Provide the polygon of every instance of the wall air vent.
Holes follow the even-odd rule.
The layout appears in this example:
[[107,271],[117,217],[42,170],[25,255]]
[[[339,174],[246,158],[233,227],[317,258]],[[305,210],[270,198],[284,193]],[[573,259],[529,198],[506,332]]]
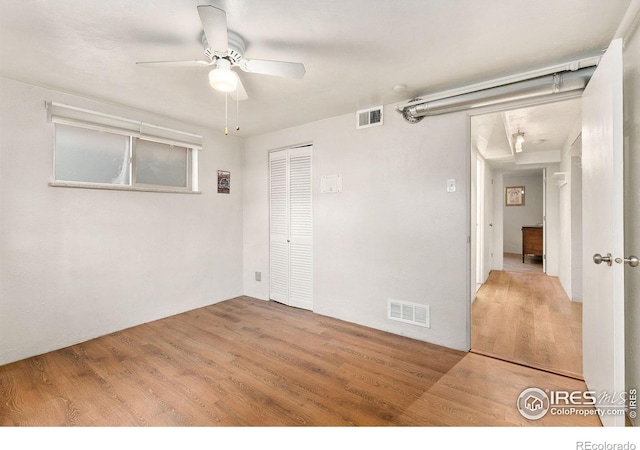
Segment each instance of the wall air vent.
[[379,107],[370,108],[365,110],[361,110],[357,111],[356,115],[357,121],[357,129],[368,128],[368,127],[379,126],[383,124],[383,106],[377,106]]
[[390,299],[388,305],[388,318],[394,320],[430,328],[430,309],[428,305],[423,305]]

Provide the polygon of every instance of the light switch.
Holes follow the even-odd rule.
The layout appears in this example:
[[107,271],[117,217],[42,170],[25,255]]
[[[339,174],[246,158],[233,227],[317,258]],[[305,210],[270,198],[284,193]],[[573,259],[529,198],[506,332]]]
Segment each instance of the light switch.
[[454,179],[447,179],[447,192],[449,193],[456,192],[456,180]]

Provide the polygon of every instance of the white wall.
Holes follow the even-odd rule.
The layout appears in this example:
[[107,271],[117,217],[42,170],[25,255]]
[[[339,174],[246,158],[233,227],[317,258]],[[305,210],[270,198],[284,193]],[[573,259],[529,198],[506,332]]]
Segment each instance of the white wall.
[[558,276],[559,264],[559,247],[560,243],[559,232],[559,188],[556,182],[551,175],[559,170],[559,164],[552,164],[545,167],[547,176],[546,181],[546,223],[545,238],[546,274],[550,276]]
[[[0,365],[83,341],[121,329],[213,303],[242,294],[242,190],[241,157],[242,141],[146,114],[73,96],[0,77]],[[201,195],[95,190],[51,187],[53,147],[53,124],[47,122],[44,104],[47,99],[204,135],[204,150],[199,154]],[[232,191],[230,195],[216,194],[216,174],[218,169],[231,170]]]
[[559,257],[558,278],[569,298],[576,301],[581,301],[581,286],[576,286],[577,282],[581,284],[581,278],[582,265],[580,260],[581,252],[581,171],[579,163],[580,144],[577,140],[581,131],[581,117],[579,117],[568,134],[562,149],[562,157],[559,167],[559,172],[565,173],[565,184],[559,188]]
[[[574,301],[582,302],[583,294],[583,261],[582,238],[582,179],[581,156],[573,156],[571,162],[572,166],[571,173],[571,216],[572,220],[571,225],[571,244],[572,248],[571,261],[571,293],[570,298]],[[581,140],[580,143],[579,153],[581,154]]]
[[[314,204],[314,312],[458,349],[469,349],[467,239],[469,226],[468,207],[468,116],[462,113],[428,118],[417,124],[408,124],[390,107],[385,107],[384,126],[356,130],[354,113],[247,139],[244,160],[244,289],[246,295],[267,299],[269,295],[269,277],[267,155],[269,150],[306,142],[313,142]],[[431,305],[431,329],[387,320],[387,302],[389,298]],[[343,192],[339,194],[319,194],[322,175],[343,175]],[[456,178],[458,192],[446,193],[447,178]],[[263,272],[262,282],[254,281],[255,271]]]
[[478,242],[477,230],[480,226],[478,219],[478,209],[482,207],[479,204],[481,195],[479,195],[478,165],[485,162],[479,153],[476,149],[472,147],[470,158],[470,189],[469,187],[470,195],[469,201],[470,207],[470,264],[470,281],[469,285],[470,291],[470,299],[472,303],[475,300],[477,285],[480,281],[477,279],[478,267],[478,253],[482,251],[480,242]]
[[[525,204],[522,206],[505,206],[503,211],[504,235],[504,253],[512,253],[521,254],[522,250],[522,226],[533,226],[543,222],[543,179],[542,170],[540,173],[523,176],[517,175],[504,175],[504,187],[513,186],[525,186]],[[502,203],[504,206],[504,198]]]
[[[625,184],[625,252],[626,256],[633,254],[640,257],[640,13],[624,40],[624,132],[625,172],[624,176]],[[626,384],[628,389],[640,387],[640,267],[632,268],[627,266],[625,270],[626,364]],[[631,420],[635,426],[640,426],[640,420],[636,417]],[[638,1],[634,5],[638,11]]]

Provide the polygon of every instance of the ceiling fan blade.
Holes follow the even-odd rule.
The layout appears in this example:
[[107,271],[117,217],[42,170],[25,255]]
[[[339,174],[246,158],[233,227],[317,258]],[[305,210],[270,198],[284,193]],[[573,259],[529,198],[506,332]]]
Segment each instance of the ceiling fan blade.
[[264,60],[248,59],[242,59],[239,64],[241,69],[246,72],[270,75],[291,78],[301,79],[306,73],[304,65],[300,63]]
[[223,10],[210,5],[199,5],[197,8],[206,38],[209,46],[213,51],[221,53],[226,53],[229,47],[228,42],[227,29],[226,12]]
[[236,90],[231,92],[231,96],[233,100],[243,101],[248,99],[248,96],[239,76],[237,78],[237,83]]
[[151,66],[174,67],[204,67],[212,65],[213,63],[212,61],[198,60],[186,60],[182,61],[156,61],[136,62],[136,65],[145,66]]

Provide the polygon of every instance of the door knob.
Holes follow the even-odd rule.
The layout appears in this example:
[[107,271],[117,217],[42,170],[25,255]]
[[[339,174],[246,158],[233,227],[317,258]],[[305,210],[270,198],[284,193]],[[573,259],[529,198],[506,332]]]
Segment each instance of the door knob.
[[632,255],[627,258],[621,259],[623,258],[616,258],[615,261],[616,263],[620,264],[624,262],[625,263],[632,267],[636,267],[639,265],[640,261],[638,257],[634,255]]
[[606,262],[610,267],[612,264],[612,257],[611,253],[608,253],[607,256],[602,256],[601,254],[597,253],[593,255],[593,262],[596,264],[601,264],[602,262]]

